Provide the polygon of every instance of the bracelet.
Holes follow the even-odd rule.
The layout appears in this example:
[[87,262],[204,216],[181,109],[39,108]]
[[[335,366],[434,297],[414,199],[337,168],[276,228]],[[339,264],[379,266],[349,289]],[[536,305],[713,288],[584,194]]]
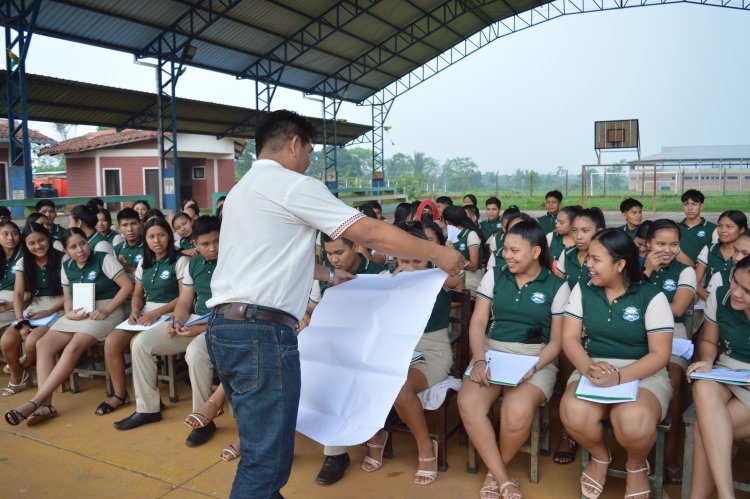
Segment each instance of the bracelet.
[[621,384],[621,377],[620,370],[617,368],[615,368],[615,372],[616,372],[618,376],[618,380],[617,385]]
[[14,328],[18,331],[20,331],[23,327],[24,325],[29,326],[30,326],[30,324],[29,320],[23,319],[25,320],[18,321],[14,326]]
[[334,283],[335,276],[334,271],[333,269],[329,269],[329,272],[327,282],[329,285],[333,285]]
[[474,365],[475,367],[478,362],[485,362],[483,363],[487,364],[486,360],[479,360],[475,361],[472,367],[473,370]]

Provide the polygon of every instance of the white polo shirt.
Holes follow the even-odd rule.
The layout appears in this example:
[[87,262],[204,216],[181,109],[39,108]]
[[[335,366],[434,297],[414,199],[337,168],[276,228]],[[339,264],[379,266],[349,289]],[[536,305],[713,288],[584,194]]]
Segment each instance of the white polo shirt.
[[315,234],[318,229],[335,239],[354,223],[364,217],[362,213],[338,200],[320,181],[289,170],[272,160],[258,160],[244,177],[230,191],[224,204],[218,263],[211,282],[212,298],[206,303],[209,308],[228,302],[241,302],[280,309],[300,319],[304,315],[313,279]]

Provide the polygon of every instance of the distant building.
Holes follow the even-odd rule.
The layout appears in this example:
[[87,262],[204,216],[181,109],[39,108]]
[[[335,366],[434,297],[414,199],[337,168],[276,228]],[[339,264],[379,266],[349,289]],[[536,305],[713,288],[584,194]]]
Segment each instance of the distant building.
[[[0,199],[9,199],[12,197],[10,192],[9,183],[10,174],[9,169],[9,128],[7,119],[0,119]],[[35,130],[29,129],[29,138],[32,144],[55,144],[55,140]],[[23,192],[21,198],[26,197]]]
[[[642,158],[641,162],[656,163],[656,172],[657,191],[665,191],[682,192],[691,188],[707,191],[724,192],[750,189],[750,145],[735,145],[733,146],[677,146],[663,147],[659,153]],[[649,168],[635,167],[631,165],[629,178],[630,190],[653,192],[654,172]]]
[[[117,132],[114,128],[91,133],[42,148],[40,154],[53,155],[64,154],[66,159],[68,186],[68,196],[93,196],[150,194],[160,201],[158,132],[130,129]],[[180,198],[193,197],[201,207],[211,207],[211,193],[228,191],[234,184],[234,162],[244,149],[247,141],[228,138],[218,140],[214,137],[194,134],[178,134],[177,142],[179,151],[180,175]]]

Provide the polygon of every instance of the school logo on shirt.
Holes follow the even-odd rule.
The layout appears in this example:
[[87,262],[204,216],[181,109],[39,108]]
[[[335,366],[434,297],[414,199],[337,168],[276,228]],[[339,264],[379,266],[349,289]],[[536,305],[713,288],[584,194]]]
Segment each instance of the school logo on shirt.
[[165,280],[169,279],[170,275],[171,274],[169,270],[166,270],[162,271],[159,277],[161,278],[159,279]]
[[87,280],[90,281],[95,281],[97,276],[97,272],[96,271],[92,271],[87,274]]
[[15,274],[16,272],[16,270],[14,266],[12,266],[8,268],[8,270],[11,274]]
[[627,321],[632,322],[636,321],[640,319],[640,312],[638,308],[633,306],[629,306],[624,309],[623,314],[623,319]]
[[138,254],[134,256],[134,261],[136,264],[140,262],[143,258],[144,257],[140,254]]
[[541,304],[545,302],[546,297],[544,293],[538,292],[536,292],[531,295],[531,301],[537,304]]
[[460,246],[459,250],[462,251],[466,249],[466,245],[465,243],[461,243]]
[[496,228],[500,229],[502,228],[502,224],[503,223],[499,222],[496,224]]
[[707,235],[706,234],[705,230],[699,230],[697,233],[697,237],[702,238],[703,238]]
[[668,292],[675,291],[677,288],[677,283],[672,279],[666,279],[663,284],[663,289],[666,291],[670,291]]

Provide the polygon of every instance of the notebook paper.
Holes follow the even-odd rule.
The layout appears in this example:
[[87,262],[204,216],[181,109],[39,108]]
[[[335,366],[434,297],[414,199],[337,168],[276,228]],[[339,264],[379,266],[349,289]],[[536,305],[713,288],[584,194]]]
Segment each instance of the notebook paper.
[[73,297],[72,298],[72,309],[77,310],[81,309],[85,312],[90,313],[95,309],[95,283],[73,283],[72,288]]
[[[485,359],[489,368],[490,383],[511,386],[517,386],[526,374],[528,374],[539,361],[539,357],[507,353],[491,350],[485,351]],[[473,362],[463,376],[467,378],[471,376],[471,371],[473,367]]]
[[639,387],[639,380],[636,380],[609,387],[601,387],[594,385],[586,376],[581,376],[575,392],[576,397],[580,399],[600,403],[609,404],[636,401]]

